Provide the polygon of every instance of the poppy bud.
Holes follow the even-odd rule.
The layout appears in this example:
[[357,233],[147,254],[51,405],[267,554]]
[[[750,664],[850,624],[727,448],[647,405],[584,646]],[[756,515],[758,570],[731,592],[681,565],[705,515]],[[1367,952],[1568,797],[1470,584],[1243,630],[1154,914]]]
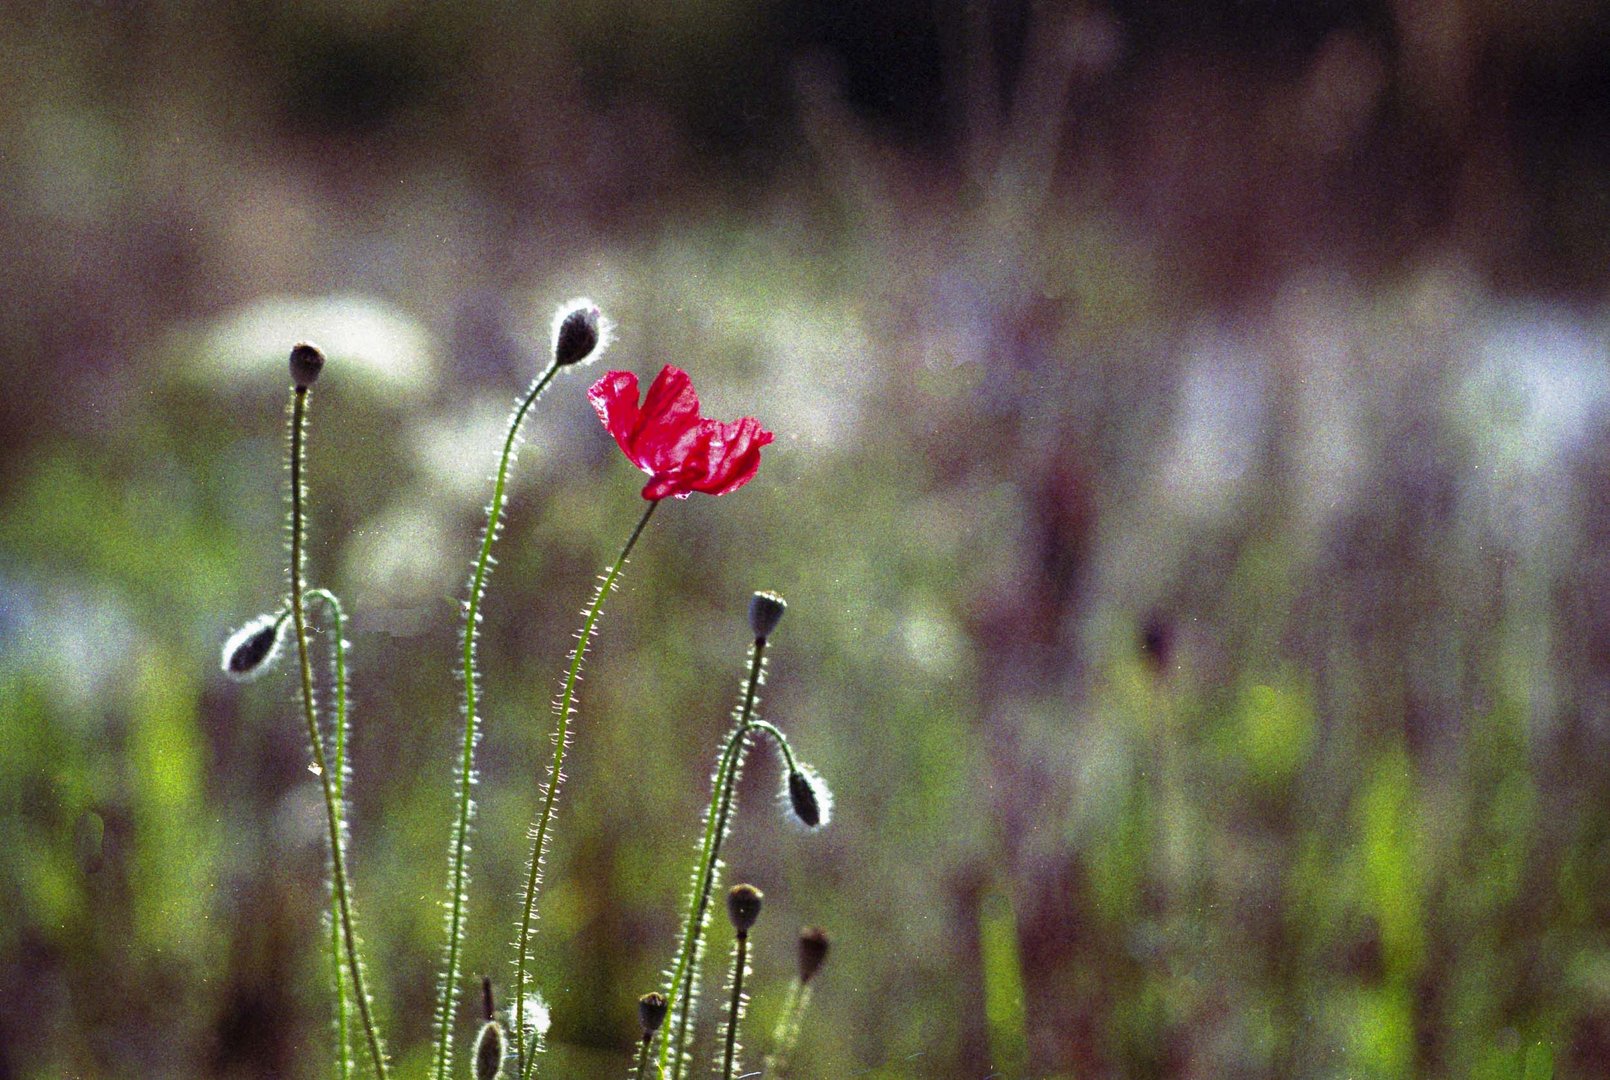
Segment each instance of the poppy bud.
[[325,356],[317,346],[308,342],[300,342],[291,349],[289,365],[293,386],[299,389],[307,389],[317,380],[325,363]]
[[740,936],[746,935],[758,919],[762,904],[763,893],[753,885],[741,884],[733,887],[729,892],[727,902],[729,917],[735,929]]
[[231,635],[224,645],[222,655],[222,669],[229,677],[238,681],[248,681],[254,679],[272,666],[278,655],[283,618],[273,615],[260,615]]
[[786,794],[794,817],[808,829],[815,829],[825,826],[831,819],[833,800],[831,791],[814,769],[807,765],[801,765],[788,773],[786,784]]
[[801,930],[798,949],[799,971],[799,978],[802,985],[809,982],[825,960],[829,949],[829,939],[820,927],[807,927]]
[[596,305],[586,298],[578,298],[561,306],[555,316],[553,327],[554,362],[558,366],[569,366],[587,360],[607,347],[609,326]]
[[644,995],[638,1000],[639,1017],[645,1035],[649,1035],[659,1030],[667,1016],[668,1006],[666,998],[657,991]]
[[757,638],[767,638],[773,632],[786,611],[787,605],[783,598],[775,592],[767,591],[754,592],[749,609],[749,619],[752,630]]
[[502,1074],[502,1067],[506,1052],[504,1035],[501,1026],[495,1021],[489,1021],[483,1026],[477,1040],[474,1053],[476,1080],[495,1080]]

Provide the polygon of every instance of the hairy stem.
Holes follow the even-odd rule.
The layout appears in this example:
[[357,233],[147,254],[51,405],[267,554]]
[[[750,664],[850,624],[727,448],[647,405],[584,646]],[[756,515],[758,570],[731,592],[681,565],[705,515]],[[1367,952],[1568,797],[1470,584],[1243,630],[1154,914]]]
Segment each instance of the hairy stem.
[[332,860],[332,885],[355,998],[375,1074],[383,1080],[388,1076],[385,1056],[363,979],[346,870],[341,816],[335,781],[329,767],[317,718],[303,592],[304,501],[302,460],[307,408],[307,387],[295,388],[291,421],[291,477],[292,501],[290,588],[293,620],[297,641],[304,717],[313,758],[314,770],[319,776],[324,797]]
[[[321,588],[307,590],[304,601],[319,601],[327,608],[331,623],[330,632],[333,636],[331,652],[335,701],[335,715],[332,727],[330,751],[337,811],[341,821],[341,833],[345,835],[346,738],[348,730],[347,709],[348,693],[346,664],[348,647],[344,634],[345,616],[340,600],[332,591]],[[332,908],[330,921],[332,973],[336,1000],[336,1041],[337,1073],[341,1080],[349,1080],[353,1067],[350,1044],[350,993],[346,978],[340,918],[332,897]]]
[[532,1074],[536,1054],[524,1054],[522,1031],[524,1019],[525,990],[530,940],[536,897],[541,880],[540,867],[547,843],[558,791],[563,778],[562,769],[568,738],[569,723],[574,709],[576,689],[584,657],[606,597],[614,588],[631,552],[660,502],[651,501],[603,579],[588,610],[573,654],[559,702],[554,754],[541,810],[533,831],[533,841],[517,942],[514,1030],[517,1034],[517,1067],[522,1080]]
[[736,1035],[742,1011],[742,989],[747,959],[747,932],[737,933],[735,963],[732,982],[732,990],[726,1034],[722,1080],[732,1080],[736,1045]]
[[[458,972],[465,919],[467,862],[472,812],[473,759],[478,736],[476,645],[480,611],[492,565],[491,552],[505,503],[508,477],[516,453],[522,421],[560,367],[552,363],[532,385],[511,416],[500,459],[479,552],[472,575],[465,613],[462,662],[463,666],[465,727],[457,775],[456,816],[450,845],[449,894],[447,920],[447,943],[442,967],[437,1008],[433,1074],[439,1080],[446,1080],[451,1067],[453,1016],[457,999]],[[515,1035],[517,1046],[523,1046],[523,1034],[516,1024]]]
[[695,875],[695,885],[681,945],[673,971],[669,995],[671,1024],[666,1027],[659,1055],[659,1067],[662,1078],[670,1064],[673,1080],[680,1080],[689,1032],[700,945],[719,864],[720,848],[728,827],[744,741],[754,724],[753,713],[763,668],[766,637],[756,637],[752,650],[750,667],[737,720],[720,758]]

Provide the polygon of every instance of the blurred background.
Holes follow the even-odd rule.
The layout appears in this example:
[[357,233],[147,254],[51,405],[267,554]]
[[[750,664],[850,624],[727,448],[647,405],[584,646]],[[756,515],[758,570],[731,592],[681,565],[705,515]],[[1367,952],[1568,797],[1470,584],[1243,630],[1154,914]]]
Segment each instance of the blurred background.
[[[0,337],[8,373],[0,418],[0,1078],[329,1076],[322,817],[287,668],[240,687],[217,670],[222,640],[283,591],[285,354],[306,336],[331,355],[312,408],[310,576],[346,599],[353,643],[353,875],[386,1032],[406,1077],[426,1062],[459,715],[458,612],[508,408],[542,363],[553,306],[590,294],[620,326],[603,367],[690,369],[712,416],[756,415],[778,435],[754,484],[662,508],[604,616],[589,667],[537,935],[538,983],[553,1009],[549,1076],[624,1076],[642,995],[670,960],[711,766],[743,673],[750,591],[787,596],[763,707],[837,792],[833,826],[805,837],[775,812],[776,763],[751,759],[728,863],[768,896],[756,934],[750,1066],[770,1044],[801,923],[821,924],[835,940],[797,1054],[797,1077],[1532,1077],[1610,1075],[1610,79],[1610,9],[1580,2],[1165,0],[1090,2],[611,0],[561,5],[10,1],[0,13]],[[602,366],[562,376],[528,423],[481,637],[486,716],[465,978],[507,981],[518,894],[562,666],[590,588],[641,512],[640,485],[583,398]],[[717,997],[731,930],[716,921],[707,1001]]]

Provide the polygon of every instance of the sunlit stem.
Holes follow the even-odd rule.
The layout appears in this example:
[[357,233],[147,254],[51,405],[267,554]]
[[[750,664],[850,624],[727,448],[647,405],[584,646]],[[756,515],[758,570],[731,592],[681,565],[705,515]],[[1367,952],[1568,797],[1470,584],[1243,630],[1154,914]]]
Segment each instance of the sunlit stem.
[[[316,588],[306,591],[304,602],[319,601],[328,609],[333,637],[332,656],[335,711],[331,737],[331,759],[337,811],[341,819],[341,834],[345,835],[346,740],[348,731],[347,708],[348,693],[346,664],[348,647],[344,634],[345,616],[339,598],[327,589]],[[330,921],[332,974],[336,1001],[336,1051],[338,1076],[343,1080],[351,1076],[353,1064],[350,1052],[350,994],[346,978],[339,912],[332,908]]]
[[[473,804],[472,796],[474,753],[478,737],[476,645],[480,611],[492,563],[491,552],[506,499],[508,477],[518,445],[523,419],[560,368],[552,363],[532,385],[511,416],[500,459],[482,541],[472,576],[466,609],[462,650],[465,728],[457,774],[456,817],[450,845],[449,896],[447,922],[447,943],[439,988],[433,1073],[437,1080],[446,1080],[451,1067],[453,1018],[458,994],[458,973],[465,918],[467,861]],[[523,1046],[523,1034],[517,1024],[514,1032],[517,1046]]]
[[659,1053],[659,1071],[663,1078],[669,1064],[673,1080],[680,1080],[690,1028],[693,987],[697,974],[699,950],[720,859],[720,849],[730,818],[737,772],[743,756],[743,746],[750,730],[756,725],[752,718],[763,667],[766,638],[756,637],[751,654],[751,662],[739,716],[720,757],[696,873],[696,880],[681,945],[673,971],[669,995],[671,1024],[667,1024]]
[[304,717],[313,758],[314,771],[318,774],[324,798],[331,851],[333,890],[352,985],[375,1074],[383,1080],[388,1076],[386,1059],[363,979],[346,870],[341,816],[336,783],[328,763],[316,713],[303,590],[304,531],[303,448],[305,437],[308,388],[298,386],[294,391],[291,422],[291,463],[292,513],[290,575],[290,594],[298,654]]
[[732,1080],[736,1043],[736,1036],[741,1014],[743,981],[747,962],[747,931],[741,931],[737,933],[735,963],[732,981],[732,990],[726,1034],[722,1075],[724,1080]]
[[651,1048],[653,1040],[653,1033],[646,1032],[641,1039],[640,1051],[633,1074],[633,1080],[648,1080],[648,1071]]
[[659,503],[654,499],[649,504],[603,579],[586,614],[559,701],[554,755],[540,813],[532,833],[533,842],[522,908],[517,945],[514,1028],[517,1041],[516,1065],[522,1078],[532,1075],[536,1053],[525,1054],[522,1033],[524,1024],[525,992],[530,940],[536,897],[541,881],[540,869],[547,843],[558,792],[563,779],[562,767],[568,738],[569,725],[576,699],[576,689],[585,654],[607,595],[613,590],[630,554]]
[[773,1038],[775,1045],[773,1052],[764,1060],[761,1074],[768,1077],[781,1077],[787,1074],[788,1060],[799,1040],[803,1018],[809,1006],[812,993],[812,984],[802,984],[796,979],[792,984]]

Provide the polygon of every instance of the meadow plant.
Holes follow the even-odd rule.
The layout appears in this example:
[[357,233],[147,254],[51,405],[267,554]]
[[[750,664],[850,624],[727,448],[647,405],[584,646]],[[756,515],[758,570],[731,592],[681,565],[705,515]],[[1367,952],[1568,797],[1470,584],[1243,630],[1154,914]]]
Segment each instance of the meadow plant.
[[[491,978],[482,980],[482,1014],[470,1057],[475,1080],[533,1078],[548,1025],[548,1008],[529,985],[538,898],[576,713],[579,677],[606,598],[617,587],[629,557],[662,500],[731,493],[754,478],[773,434],[749,416],[728,423],[704,418],[688,373],[667,364],[641,398],[635,374],[611,370],[593,384],[587,395],[601,422],[630,461],[649,476],[641,494],[647,505],[590,597],[555,700],[554,751],[530,834],[530,850],[514,945],[512,1009],[507,1024],[497,1015]],[[298,660],[298,700],[325,809],[330,878],[329,951],[334,1008],[334,1073],[346,1079],[358,1069],[352,1046],[360,1037],[369,1073],[385,1079],[391,1068],[365,972],[353,903],[347,832],[348,654],[344,609],[333,591],[307,587],[304,570],[308,505],[304,463],[311,389],[326,365],[318,347],[302,342],[290,352],[288,592],[272,612],[253,618],[228,638],[220,662],[225,673],[240,682],[255,679],[272,668],[290,637]],[[704,827],[694,862],[686,923],[663,992],[646,993],[638,1002],[642,1034],[632,1075],[681,1078],[690,1055],[702,946],[711,900],[722,870],[721,847],[735,815],[737,785],[750,737],[764,735],[776,747],[783,764],[782,806],[804,829],[819,829],[831,819],[832,795],[815,770],[799,762],[782,729],[756,715],[767,641],[787,608],[781,596],[761,591],[750,601],[749,620],[754,639],[733,727],[718,755]],[[549,361],[514,407],[505,435],[464,607],[462,646],[463,733],[452,773],[453,806],[444,915],[445,941],[438,975],[430,1071],[434,1080],[447,1080],[453,1069],[474,815],[475,755],[482,736],[477,634],[524,420],[560,372],[594,359],[608,346],[611,328],[596,305],[583,298],[562,306],[554,318]],[[748,937],[760,910],[760,890],[741,884],[728,893],[728,910],[737,936],[729,1006],[714,1067],[726,1078],[734,1074],[748,967]],[[310,605],[323,608],[332,645],[329,678],[335,705],[327,724],[322,720],[309,648]],[[785,1053],[797,1037],[804,973],[790,993],[783,1017],[793,1020],[773,1053]]]

